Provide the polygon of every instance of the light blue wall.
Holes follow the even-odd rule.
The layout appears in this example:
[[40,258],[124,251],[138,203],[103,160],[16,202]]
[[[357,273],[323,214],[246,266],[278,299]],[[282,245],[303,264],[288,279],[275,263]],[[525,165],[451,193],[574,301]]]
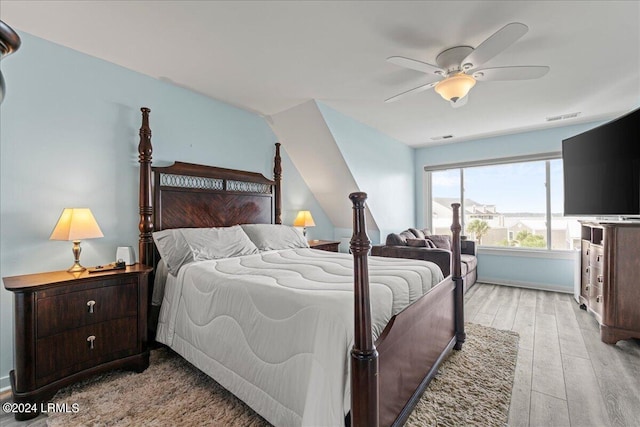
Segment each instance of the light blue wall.
[[480,250],[478,254],[478,280],[484,282],[527,287],[539,289],[573,293],[575,266],[576,257],[572,254],[555,252],[538,254],[534,253],[527,255],[513,251],[502,254],[498,254],[487,251]]
[[[424,187],[424,166],[429,166],[528,155],[561,151],[563,139],[581,133],[604,122],[587,123],[469,141],[417,149],[415,158],[416,166],[416,215],[418,226],[426,226]],[[507,254],[485,253],[480,249],[478,273],[480,279],[500,283],[512,284],[572,292],[574,284],[574,259],[570,257],[561,257],[557,259],[521,256],[514,257]]]
[[[334,228],[332,223],[304,181],[283,147],[282,152],[283,185],[282,202],[282,220],[283,224],[292,225],[299,210],[309,210],[313,212],[313,218],[316,226],[307,228],[307,239],[322,239],[331,236]],[[271,171],[273,165],[269,165]],[[241,169],[247,169],[246,166]]]
[[[81,262],[88,266],[113,261],[117,246],[130,245],[137,249],[138,175],[137,150],[141,106],[150,107],[154,164],[166,164],[175,160],[257,171],[271,177],[275,137],[266,122],[257,115],[20,32],[23,41],[21,50],[1,62],[7,86],[7,94],[0,110],[1,199],[0,204],[0,273],[2,277],[69,268],[72,262],[71,243],[47,240],[63,207],[90,207],[104,234],[105,238],[83,241]],[[291,225],[297,209],[312,208],[317,226],[309,231],[309,237],[331,235],[333,227],[284,151],[283,156],[283,222]],[[0,292],[0,388],[8,387],[8,373],[13,365],[13,295],[2,288]]]
[[[368,194],[367,204],[371,207],[371,211],[380,231],[369,238],[376,243],[385,238],[388,233],[401,231],[415,225],[414,149],[317,101],[318,107],[326,122],[347,165],[359,188]],[[336,229],[336,238],[349,237],[352,230],[348,230],[348,236],[344,236],[346,230]]]

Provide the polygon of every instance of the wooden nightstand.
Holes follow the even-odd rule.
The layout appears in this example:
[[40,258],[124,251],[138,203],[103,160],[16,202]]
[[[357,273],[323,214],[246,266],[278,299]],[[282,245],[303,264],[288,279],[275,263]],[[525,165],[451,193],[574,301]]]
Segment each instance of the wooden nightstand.
[[[153,269],[143,265],[136,264],[125,269],[98,273],[71,273],[60,271],[3,278],[5,288],[14,293],[15,337],[15,370],[9,372],[14,403],[39,404],[53,397],[57,390],[72,383],[98,373],[117,368],[125,368],[141,372],[147,368],[149,363],[149,352],[147,344],[147,321],[148,275]],[[15,413],[16,420],[25,420],[37,416],[38,412]]]
[[328,251],[331,252],[338,252],[340,241],[314,240],[309,240],[308,243],[310,248]]

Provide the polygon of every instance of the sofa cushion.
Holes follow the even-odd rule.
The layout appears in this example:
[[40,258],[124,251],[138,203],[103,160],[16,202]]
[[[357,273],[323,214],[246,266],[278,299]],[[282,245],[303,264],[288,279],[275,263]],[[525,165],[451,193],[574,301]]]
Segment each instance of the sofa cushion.
[[398,234],[392,233],[388,235],[386,241],[386,245],[391,246],[407,246],[407,239],[415,239],[415,236],[409,231],[406,230]]
[[450,251],[451,249],[451,237],[447,235],[429,235],[431,236],[427,236],[427,239],[432,241],[435,245],[438,248],[445,249]]
[[414,247],[420,247],[435,248],[435,246],[432,241],[425,239],[406,239],[407,243],[407,246]]
[[[388,246],[395,246],[402,245],[403,243],[401,237],[396,233],[391,233],[387,235],[387,236],[385,244]],[[405,241],[406,243],[406,238]]]
[[402,231],[399,235],[404,238],[405,242],[406,240],[407,239],[414,239],[415,237],[415,235],[408,230]]
[[418,239],[425,239],[426,237],[423,231],[418,229],[412,228],[407,229]]
[[412,239],[406,239],[407,245],[407,246],[414,247],[428,247],[428,244],[426,239],[422,239],[414,238]]
[[462,264],[467,266],[467,272],[475,270],[477,267],[477,257],[473,255],[465,254],[461,254],[461,262]]
[[461,262],[461,275],[463,278],[467,276],[469,270],[467,264],[463,262]]

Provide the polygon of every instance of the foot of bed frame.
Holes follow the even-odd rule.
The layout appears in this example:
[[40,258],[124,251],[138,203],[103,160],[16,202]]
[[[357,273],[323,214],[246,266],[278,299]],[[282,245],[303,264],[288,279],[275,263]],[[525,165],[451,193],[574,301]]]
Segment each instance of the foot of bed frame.
[[420,400],[430,382],[436,375],[441,365],[448,356],[452,348],[457,346],[456,338],[454,336],[435,362],[416,390],[400,413],[395,421],[391,425],[391,427],[403,427],[414,409]]

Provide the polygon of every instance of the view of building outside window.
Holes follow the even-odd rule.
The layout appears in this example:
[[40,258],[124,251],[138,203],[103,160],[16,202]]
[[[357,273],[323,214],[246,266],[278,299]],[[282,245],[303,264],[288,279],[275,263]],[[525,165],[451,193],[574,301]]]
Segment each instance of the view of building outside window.
[[[576,218],[563,217],[563,179],[561,159],[555,159],[495,165],[470,167],[462,169],[453,169],[431,172],[432,210],[432,225],[434,234],[449,234],[452,215],[450,204],[464,199],[463,234],[484,246],[505,247],[518,247],[538,249],[570,250],[580,246],[580,228]],[[549,168],[549,193],[551,217],[547,219],[547,164]],[[548,236],[547,227],[550,223],[551,244],[547,242]]]
[[432,200],[432,234],[451,234],[452,214],[451,203],[461,203],[460,195],[461,189],[460,169],[451,169],[449,170],[435,171],[431,173],[431,184],[433,197]]
[[581,231],[580,224],[577,217],[567,217],[563,216],[564,185],[563,178],[563,170],[562,159],[550,160],[550,169],[551,173],[550,180],[552,234],[552,241],[551,249],[580,249]]

